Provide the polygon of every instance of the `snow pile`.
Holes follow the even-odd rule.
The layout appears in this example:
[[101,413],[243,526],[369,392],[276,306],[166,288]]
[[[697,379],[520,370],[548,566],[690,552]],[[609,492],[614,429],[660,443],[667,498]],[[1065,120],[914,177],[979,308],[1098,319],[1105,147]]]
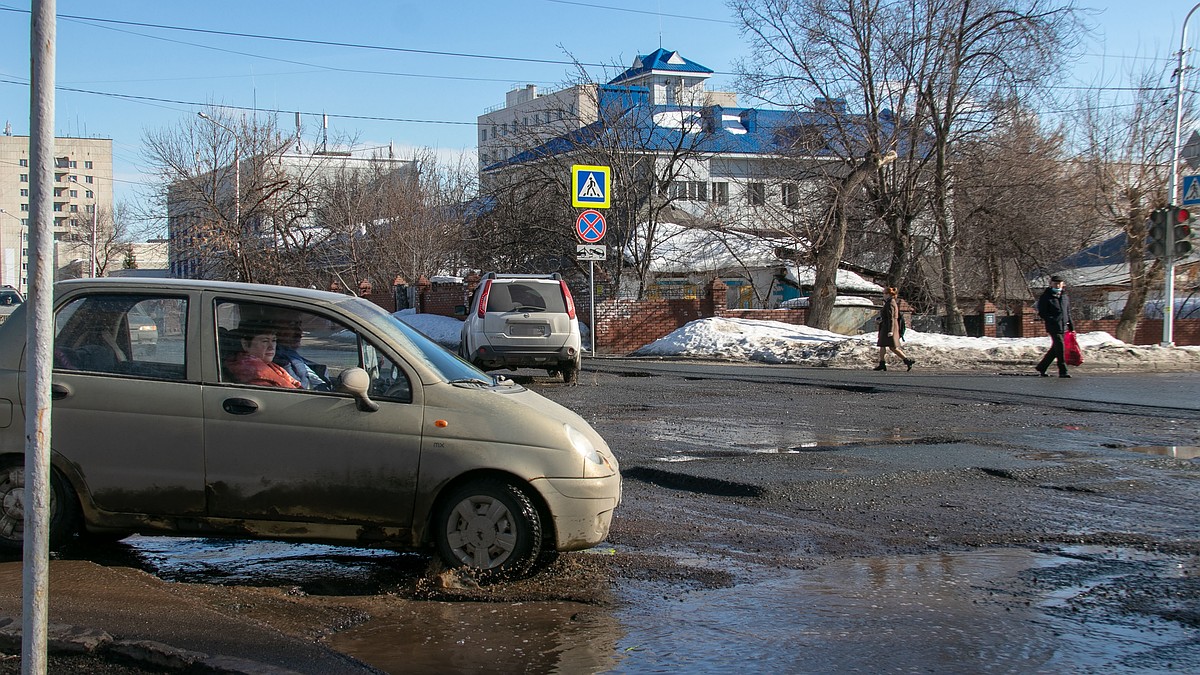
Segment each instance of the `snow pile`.
[[[877,332],[848,336],[780,322],[724,318],[708,318],[693,321],[670,334],[634,352],[632,356],[703,357],[730,360],[853,368],[877,362]],[[901,349],[923,367],[954,369],[1003,366],[1028,367],[1036,363],[1050,346],[1050,337],[1026,338],[977,338],[918,332],[910,328],[906,333]],[[1200,370],[1200,347],[1131,346],[1104,332],[1079,334],[1078,339],[1084,351],[1085,366],[1137,370]],[[889,352],[889,361],[899,361]]]
[[462,321],[456,318],[424,313],[418,314],[412,309],[406,309],[392,314],[398,319],[437,343],[453,351],[457,351],[461,338]]
[[[851,336],[775,321],[728,318],[707,318],[691,322],[662,338],[634,352],[631,356],[685,357],[825,367],[862,368],[875,363],[878,355],[875,332]],[[908,328],[901,348],[910,357],[916,359],[920,368],[955,370],[1004,367],[1031,368],[1051,345],[1049,337],[1027,338],[964,337],[921,332]],[[1082,333],[1077,337],[1084,351],[1084,367],[1111,370],[1200,370],[1200,347],[1133,346],[1118,340],[1105,332]],[[452,351],[457,351],[463,322],[455,318],[403,310],[394,316]],[[889,352],[889,363],[899,365],[897,358]]]

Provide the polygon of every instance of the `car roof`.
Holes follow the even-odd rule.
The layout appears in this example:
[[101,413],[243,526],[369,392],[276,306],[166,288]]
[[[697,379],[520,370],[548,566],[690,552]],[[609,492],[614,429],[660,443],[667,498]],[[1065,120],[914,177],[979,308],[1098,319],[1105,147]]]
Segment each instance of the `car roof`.
[[321,303],[334,303],[357,297],[351,295],[298,287],[223,281],[165,278],[123,277],[96,277],[60,281],[55,284],[56,293],[75,290],[79,288],[122,290],[184,290],[193,291],[197,290],[226,291],[233,293],[263,293],[298,300]]

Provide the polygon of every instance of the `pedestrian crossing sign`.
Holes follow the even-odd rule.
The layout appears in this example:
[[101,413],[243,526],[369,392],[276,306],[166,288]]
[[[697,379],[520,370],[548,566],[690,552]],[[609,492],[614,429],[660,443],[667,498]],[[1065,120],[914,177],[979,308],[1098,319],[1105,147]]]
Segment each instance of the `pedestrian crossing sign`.
[[1200,176],[1183,176],[1183,195],[1182,204],[1186,206],[1196,205],[1200,205]]
[[609,209],[611,202],[611,170],[609,166],[572,165],[572,205],[578,208]]

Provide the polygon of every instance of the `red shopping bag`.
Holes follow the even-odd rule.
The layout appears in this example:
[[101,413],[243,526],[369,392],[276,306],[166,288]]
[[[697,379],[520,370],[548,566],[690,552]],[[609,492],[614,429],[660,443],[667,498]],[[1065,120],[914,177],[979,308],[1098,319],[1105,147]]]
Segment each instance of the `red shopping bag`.
[[1074,366],[1078,366],[1082,364],[1083,360],[1083,355],[1074,331],[1068,331],[1063,334],[1064,355],[1064,359],[1067,365]]

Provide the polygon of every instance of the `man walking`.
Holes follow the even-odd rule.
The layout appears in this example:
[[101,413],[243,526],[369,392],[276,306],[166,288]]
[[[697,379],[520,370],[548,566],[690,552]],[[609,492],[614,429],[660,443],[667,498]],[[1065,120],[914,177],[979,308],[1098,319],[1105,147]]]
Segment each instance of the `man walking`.
[[1052,361],[1057,360],[1059,377],[1064,378],[1071,377],[1067,370],[1064,355],[1063,333],[1073,329],[1073,324],[1070,318],[1070,301],[1064,290],[1065,282],[1061,276],[1055,275],[1050,277],[1050,285],[1041,295],[1036,306],[1039,317],[1044,321],[1046,330],[1051,338],[1053,344],[1035,368],[1043,378],[1048,376],[1047,371]]

